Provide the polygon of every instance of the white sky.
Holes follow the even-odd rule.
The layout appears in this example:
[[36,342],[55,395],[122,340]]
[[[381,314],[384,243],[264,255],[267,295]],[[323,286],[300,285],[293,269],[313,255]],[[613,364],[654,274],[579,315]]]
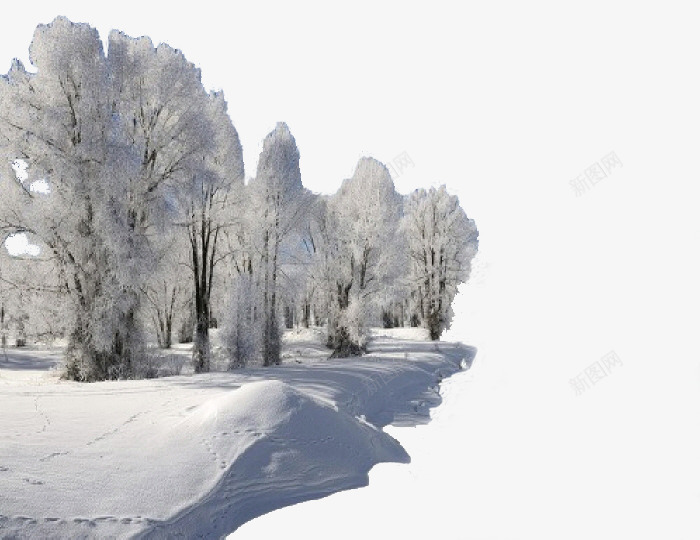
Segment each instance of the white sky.
[[[414,163],[396,179],[397,189],[405,193],[416,187],[445,182],[480,228],[480,257],[492,296],[459,297],[454,336],[480,347],[490,335],[500,337],[481,361],[496,361],[503,385],[523,399],[546,396],[556,409],[556,389],[568,391],[568,380],[613,349],[627,366],[617,376],[621,382],[640,370],[653,370],[659,386],[648,389],[651,401],[657,389],[700,389],[700,367],[689,373],[685,359],[697,357],[699,291],[698,152],[700,145],[700,34],[693,2],[644,3],[599,1],[581,3],[541,2],[348,2],[343,4],[291,2],[169,3],[123,1],[99,6],[92,2],[33,3],[4,22],[0,40],[0,67],[6,72],[14,55],[25,61],[34,26],[60,13],[96,26],[105,38],[110,27],[172,44],[202,68],[205,86],[225,90],[231,117],[242,139],[247,175],[253,174],[261,141],[279,120],[287,122],[299,145],[304,185],[316,191],[333,192],[352,172],[358,157],[369,154],[387,163],[406,151]],[[613,151],[624,164],[577,198],[568,182]]]

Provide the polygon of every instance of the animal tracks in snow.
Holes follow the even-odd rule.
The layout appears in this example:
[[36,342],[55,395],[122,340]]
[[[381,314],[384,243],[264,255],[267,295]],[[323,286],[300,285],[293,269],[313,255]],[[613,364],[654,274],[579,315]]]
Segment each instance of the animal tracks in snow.
[[131,416],[125,421],[122,424],[111,430],[106,432],[99,436],[86,443],[86,446],[91,446],[103,440],[120,432],[124,427],[133,422],[140,417],[146,413],[144,412],[139,412]]

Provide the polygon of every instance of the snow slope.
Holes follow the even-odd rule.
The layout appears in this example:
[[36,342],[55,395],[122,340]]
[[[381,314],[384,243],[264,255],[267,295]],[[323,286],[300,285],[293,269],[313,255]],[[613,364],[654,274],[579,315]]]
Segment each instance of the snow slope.
[[58,380],[53,372],[29,370],[38,358],[41,369],[50,364],[37,352],[30,354],[9,352],[7,360],[0,361],[0,423],[3,433],[0,448],[0,526],[1,536],[66,537],[138,536],[148,538],[220,537],[260,514],[297,502],[321,497],[337,491],[367,485],[369,470],[379,462],[409,462],[407,451],[380,428],[390,423],[412,425],[428,421],[428,408],[439,404],[438,382],[470,364],[476,350],[459,344],[433,343],[376,336],[370,355],[357,360],[319,360],[299,365],[293,356],[277,368],[147,380],[80,384]]

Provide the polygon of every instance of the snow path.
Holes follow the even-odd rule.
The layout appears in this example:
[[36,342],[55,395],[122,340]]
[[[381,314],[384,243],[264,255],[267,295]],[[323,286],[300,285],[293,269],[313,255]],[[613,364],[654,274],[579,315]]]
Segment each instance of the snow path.
[[89,385],[58,381],[49,374],[1,365],[0,424],[3,434],[0,450],[0,532],[4,535],[44,537],[220,537],[260,514],[297,502],[321,497],[340,490],[367,485],[369,470],[379,462],[409,462],[407,451],[380,428],[389,424],[414,425],[428,421],[430,407],[439,404],[438,382],[458,371],[463,358],[470,364],[476,350],[459,344],[420,342],[377,337],[371,354],[361,359],[324,361],[301,365],[292,362],[275,369],[248,369],[237,372],[141,381],[106,382]]

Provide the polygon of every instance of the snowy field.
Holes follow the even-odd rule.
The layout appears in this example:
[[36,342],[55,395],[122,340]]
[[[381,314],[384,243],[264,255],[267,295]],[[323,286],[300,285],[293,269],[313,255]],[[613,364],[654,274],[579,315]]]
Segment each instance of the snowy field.
[[0,361],[0,424],[4,433],[0,443],[0,528],[3,536],[38,537],[220,537],[260,514],[290,504],[366,485],[371,467],[384,462],[407,463],[411,457],[399,443],[380,428],[389,425],[416,425],[429,421],[429,409],[440,404],[439,382],[472,364],[476,349],[459,344],[435,343],[419,339],[421,331],[376,332],[370,344],[371,354],[357,360],[325,360],[327,354],[312,331],[287,334],[282,367],[143,380],[82,384],[58,380],[59,351],[8,349]]

